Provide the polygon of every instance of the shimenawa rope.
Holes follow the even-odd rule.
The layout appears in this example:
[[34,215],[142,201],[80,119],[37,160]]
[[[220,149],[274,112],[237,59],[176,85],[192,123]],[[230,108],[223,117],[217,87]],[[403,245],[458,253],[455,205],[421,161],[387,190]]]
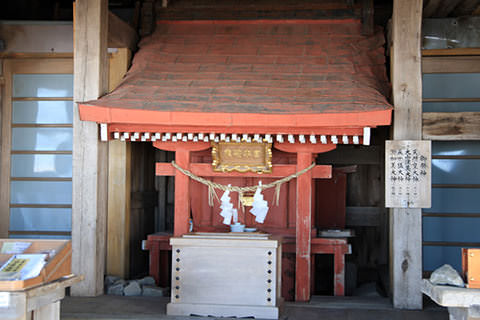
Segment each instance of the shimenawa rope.
[[219,184],[198,176],[176,164],[175,161],[172,161],[172,165],[174,167],[185,175],[207,186],[209,190],[208,195],[208,202],[210,206],[213,206],[213,201],[214,197],[219,203],[220,201],[214,189],[219,189],[225,191],[229,190],[235,192],[239,192],[239,201],[242,197],[243,193],[248,192],[254,192],[259,187],[263,190],[275,187],[275,194],[274,198],[277,206],[279,204],[280,190],[282,184],[296,178],[312,169],[315,165],[315,161],[309,166],[291,175],[267,184],[258,185],[241,187],[228,185]]

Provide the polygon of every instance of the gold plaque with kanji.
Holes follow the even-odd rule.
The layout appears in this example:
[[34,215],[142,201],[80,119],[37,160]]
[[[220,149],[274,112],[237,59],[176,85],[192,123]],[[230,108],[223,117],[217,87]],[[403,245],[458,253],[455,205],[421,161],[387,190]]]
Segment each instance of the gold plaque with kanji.
[[259,173],[270,173],[272,169],[272,158],[271,143],[261,143],[253,142],[249,143],[245,142],[220,142],[218,143],[212,143],[212,153],[213,163],[212,163],[214,171],[221,171],[226,172],[233,171],[244,172],[251,171]]

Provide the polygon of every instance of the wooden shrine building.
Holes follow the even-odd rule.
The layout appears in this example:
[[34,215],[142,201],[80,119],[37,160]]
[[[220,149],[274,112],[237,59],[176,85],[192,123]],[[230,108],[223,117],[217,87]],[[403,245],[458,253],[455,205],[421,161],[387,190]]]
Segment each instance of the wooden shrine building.
[[[97,101],[81,103],[79,107],[80,119],[100,123],[102,138],[135,141],[152,141],[156,148],[175,152],[175,161],[178,166],[200,176],[241,187],[262,180],[265,184],[310,167],[317,154],[332,150],[339,144],[369,144],[371,128],[390,124],[392,106],[386,100],[387,85],[382,33],[367,37],[361,35],[361,22],[352,20],[312,20],[202,21],[158,21],[155,33],[141,43],[130,70],[116,90]],[[312,209],[315,205],[313,194],[313,179],[331,178],[331,166],[316,166],[279,190],[279,206],[273,204],[273,192],[267,193],[271,209],[264,226],[253,222],[253,216],[240,213],[242,222],[273,234],[295,237],[295,296],[297,301],[310,300],[311,256],[313,248],[328,244],[327,239],[318,239],[312,227]],[[174,235],[187,234],[189,218],[193,217],[193,229],[197,231],[222,231],[219,204],[209,209],[207,191],[169,163],[157,163],[157,175],[175,175],[175,206]],[[235,172],[235,163],[242,163],[245,148],[262,146],[274,155],[264,160],[265,170],[251,166],[253,172]],[[210,151],[213,145],[221,161],[226,155],[222,153],[231,148],[242,148],[219,173],[213,170]],[[343,294],[343,280],[335,293]],[[342,260],[337,268],[345,268]]]

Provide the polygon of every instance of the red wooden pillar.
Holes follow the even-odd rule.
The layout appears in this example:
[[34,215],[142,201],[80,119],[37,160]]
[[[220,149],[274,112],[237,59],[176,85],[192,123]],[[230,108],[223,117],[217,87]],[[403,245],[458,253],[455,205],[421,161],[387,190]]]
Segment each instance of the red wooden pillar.
[[[177,170],[175,173],[175,197],[174,220],[174,236],[180,236],[187,233],[189,229],[190,207],[190,178]],[[190,157],[191,153],[190,150],[182,149],[177,149],[175,153],[175,162],[182,168],[189,170],[190,164]]]
[[[312,205],[312,179],[311,170],[297,178],[297,198],[296,221],[296,268],[295,301],[308,301],[310,298],[311,260],[311,237],[312,217],[311,213]],[[309,152],[297,152],[297,172],[309,166],[313,160],[313,154]]]
[[345,283],[345,252],[342,252],[341,248],[338,247],[340,246],[336,246],[334,250],[334,296],[344,296],[345,293],[344,289]]
[[159,276],[160,264],[160,250],[159,243],[156,241],[150,241],[151,248],[150,246],[149,251],[149,275],[153,277],[155,279],[155,283],[159,285],[160,274]]

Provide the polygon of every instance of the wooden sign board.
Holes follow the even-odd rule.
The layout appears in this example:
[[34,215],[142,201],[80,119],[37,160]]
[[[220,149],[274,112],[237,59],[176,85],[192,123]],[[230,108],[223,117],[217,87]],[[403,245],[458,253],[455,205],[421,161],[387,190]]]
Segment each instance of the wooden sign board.
[[270,173],[272,169],[272,157],[271,144],[267,143],[227,142],[221,142],[217,143],[212,143],[212,153],[213,163],[212,163],[214,171],[221,171],[225,172],[234,171],[244,172],[251,171],[261,173]]
[[386,169],[385,180],[385,191],[386,195],[385,200],[385,206],[391,208],[427,208],[431,207],[431,141],[396,140],[392,141],[386,141],[385,158],[385,165]]

